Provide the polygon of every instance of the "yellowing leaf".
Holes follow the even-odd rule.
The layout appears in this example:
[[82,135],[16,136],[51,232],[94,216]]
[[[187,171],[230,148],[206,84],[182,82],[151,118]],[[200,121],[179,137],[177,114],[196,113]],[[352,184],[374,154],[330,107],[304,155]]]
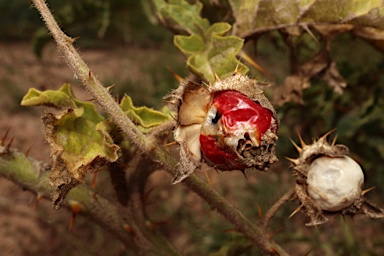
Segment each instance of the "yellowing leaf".
[[50,144],[51,148],[51,156],[52,168],[50,177],[52,186],[55,188],[53,199],[54,208],[58,208],[68,192],[74,187],[83,181],[86,173],[107,163],[116,161],[118,157],[117,152],[120,148],[113,141],[109,134],[103,118],[97,111],[93,103],[78,100],[74,97],[69,84],[65,84],[60,90],[56,91],[50,90],[43,92],[33,89],[23,98],[22,105],[33,106],[43,105],[62,109],[61,113],[46,113],[43,119],[47,140]]

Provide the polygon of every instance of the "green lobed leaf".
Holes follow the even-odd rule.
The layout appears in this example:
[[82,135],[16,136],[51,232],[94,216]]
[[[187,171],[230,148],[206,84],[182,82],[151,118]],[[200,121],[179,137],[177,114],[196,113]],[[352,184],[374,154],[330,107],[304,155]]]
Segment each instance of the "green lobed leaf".
[[384,6],[382,0],[342,0],[338,1],[330,0],[288,0],[284,1],[274,0],[229,0],[236,22],[234,26],[234,34],[242,38],[248,37],[255,33],[286,27],[297,25],[334,24],[347,23],[384,29]]
[[125,95],[121,101],[120,105],[123,110],[132,121],[140,127],[143,132],[150,131],[150,129],[163,123],[171,120],[171,116],[169,110],[165,109],[161,112],[144,106],[140,107],[134,107],[132,100],[129,96]]
[[187,63],[189,68],[195,73],[209,82],[214,82],[215,80],[214,74],[217,74],[220,78],[224,78],[232,74],[237,66],[244,74],[248,72],[248,69],[237,60],[236,55],[239,53],[243,46],[244,40],[234,36],[225,36],[225,33],[229,31],[232,27],[227,23],[220,22],[222,23],[216,23],[209,27],[202,36],[195,34],[188,36],[183,36],[181,35],[175,36],[174,41],[175,45],[188,57]]
[[196,34],[201,35],[209,26],[209,21],[201,17],[200,15],[203,5],[199,1],[194,4],[190,4],[184,0],[172,0],[168,1],[162,0],[152,0],[156,13],[160,21],[167,26],[174,30],[178,31],[179,33]]

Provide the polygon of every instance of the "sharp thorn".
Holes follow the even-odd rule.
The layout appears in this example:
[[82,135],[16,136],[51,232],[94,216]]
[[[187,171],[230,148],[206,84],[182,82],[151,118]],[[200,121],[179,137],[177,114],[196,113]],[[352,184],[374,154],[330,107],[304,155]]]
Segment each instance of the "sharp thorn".
[[289,219],[294,216],[294,215],[300,211],[303,206],[304,205],[300,205],[299,207],[292,212],[288,218]]
[[[265,69],[255,61],[247,54],[243,51],[239,51],[241,52],[238,55],[239,57],[243,59],[247,62],[252,66],[270,78],[273,79],[273,76]],[[239,67],[241,63],[239,58],[235,72],[238,73],[239,73],[243,70],[242,69],[244,66],[239,70]]]
[[168,147],[167,146],[175,145],[178,143],[175,141],[162,145],[164,146]]
[[176,80],[180,83],[185,80],[183,79],[185,78],[183,78],[179,75],[173,70],[168,66],[167,67],[167,68],[172,74]]
[[42,198],[43,197],[39,194],[37,194],[33,208],[33,209],[37,209],[37,208],[39,202]]
[[245,170],[241,170],[241,171],[243,174],[246,180],[247,180],[246,170],[245,172]]
[[374,186],[372,187],[362,191],[361,195],[362,193],[362,197],[363,196],[367,193],[371,191],[377,187]]
[[331,144],[331,146],[334,146],[336,142],[337,138],[337,136],[336,134]]
[[289,139],[299,153],[303,152],[302,151],[302,147],[301,149],[290,137]]
[[275,248],[273,247],[272,246],[270,250],[272,254],[273,253],[275,255],[279,255],[279,254]]
[[258,215],[260,219],[264,216],[263,215],[262,209],[259,203],[258,205]]
[[204,172],[204,173],[207,180],[207,182],[212,188],[212,183],[207,171],[206,169]]
[[14,140],[14,137],[12,137],[10,141],[7,145],[6,148],[6,152],[10,152],[9,151]]
[[32,147],[31,145],[25,153],[24,152],[25,157],[28,157],[32,148]]
[[301,147],[303,148],[307,146],[303,140],[299,132],[297,132],[298,137],[300,141]]
[[3,137],[2,138],[1,142],[1,146],[4,146],[5,145],[5,141],[9,133],[11,127],[9,127],[6,131]]
[[320,141],[321,140],[322,141],[326,141],[327,137],[337,129],[335,128],[331,130],[322,136],[319,140]]
[[138,238],[135,232],[128,224],[124,224],[123,227],[128,233],[132,235],[134,239],[138,239]]
[[113,85],[106,87],[106,88],[109,93],[114,86],[115,88],[115,84],[111,84]]
[[215,82],[220,81],[221,81],[220,77],[217,75],[218,74],[214,72],[213,74],[215,79]]
[[81,204],[77,201],[73,200],[68,200],[68,203],[72,210],[72,214],[69,225],[69,231],[71,231],[76,217],[79,212],[80,212],[82,208]]
[[235,68],[235,73],[242,73],[240,72],[243,70],[239,69],[241,61],[240,60],[239,58]]
[[286,159],[296,165],[300,164],[299,163],[299,160],[297,159],[286,157],[285,156]]
[[303,25],[302,27],[314,40],[317,44],[320,44],[318,40],[314,35],[307,25]]

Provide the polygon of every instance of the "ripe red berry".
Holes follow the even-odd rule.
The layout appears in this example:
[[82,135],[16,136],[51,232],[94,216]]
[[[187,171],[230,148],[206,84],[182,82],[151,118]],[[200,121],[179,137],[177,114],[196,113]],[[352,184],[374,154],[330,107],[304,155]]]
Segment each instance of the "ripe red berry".
[[180,146],[180,161],[177,169],[177,173],[173,180],[173,184],[180,182],[200,167],[203,159],[208,164],[219,170],[241,170],[252,169],[267,171],[271,164],[277,161],[275,154],[275,143],[277,139],[278,120],[273,106],[263,94],[263,88],[267,85],[236,72],[233,75],[222,80],[218,79],[213,83],[206,86],[187,81],[180,84],[179,88],[170,93],[167,97],[177,106],[177,123],[174,133],[175,140]]
[[249,149],[260,147],[262,138],[266,131],[272,127],[272,131],[276,133],[277,127],[272,112],[268,109],[263,107],[258,103],[253,101],[245,95],[235,90],[226,90],[214,93],[213,100],[205,121],[202,126],[200,138],[201,149],[206,159],[209,163],[222,170],[242,170],[252,165],[246,161],[245,162],[243,153]]

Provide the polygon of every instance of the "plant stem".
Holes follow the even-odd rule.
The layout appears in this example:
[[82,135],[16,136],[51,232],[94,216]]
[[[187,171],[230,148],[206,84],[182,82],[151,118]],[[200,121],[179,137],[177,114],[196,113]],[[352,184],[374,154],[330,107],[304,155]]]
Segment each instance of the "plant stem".
[[36,8],[37,8],[46,24],[47,27],[57,44],[59,50],[74,73],[76,78],[80,79],[83,84],[89,93],[94,97],[104,110],[118,126],[132,141],[138,149],[144,152],[150,147],[146,138],[137,128],[111,96],[108,91],[93,74],[92,72],[83,60],[73,45],[76,39],[74,39],[68,36],[61,30],[50,11],[44,0],[32,0]]
[[[81,80],[85,87],[98,102],[116,125],[126,134],[131,141],[138,149],[163,167],[167,171],[174,176],[177,160],[165,150],[162,146],[158,145],[155,139],[147,137],[142,133],[138,129],[122,110],[109,93],[101,84],[92,73],[73,46],[75,40],[64,34],[57,24],[44,0],[32,0],[45,22],[47,27],[55,40],[61,53],[64,57],[76,76]],[[215,209],[216,209],[235,226],[241,232],[247,237],[264,252],[270,254],[287,255],[287,253],[278,245],[266,236],[261,229],[257,227],[242,215],[240,211],[238,210],[227,201],[215,190],[195,175],[192,175],[183,182]]]
[[285,202],[289,200],[293,197],[295,193],[295,189],[292,189],[287,192],[281,197],[277,200],[273,206],[271,206],[264,216],[263,219],[260,220],[259,225],[264,229],[266,228],[269,222],[269,221],[274,215],[277,211]]

